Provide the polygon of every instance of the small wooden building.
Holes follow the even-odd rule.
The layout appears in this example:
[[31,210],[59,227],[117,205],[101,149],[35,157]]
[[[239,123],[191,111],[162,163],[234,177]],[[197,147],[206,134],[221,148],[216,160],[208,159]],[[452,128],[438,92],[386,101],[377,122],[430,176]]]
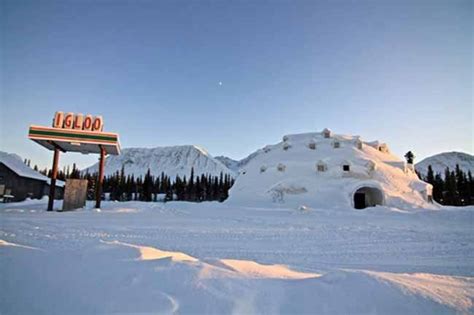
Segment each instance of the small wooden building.
[[[9,154],[5,152],[0,152],[0,187],[2,187],[0,193],[3,195],[12,195],[11,201],[21,201],[27,198],[33,198],[37,199],[49,194],[50,182],[49,178],[27,166],[18,155],[13,154]],[[64,182],[60,181],[57,181],[55,198],[62,198],[64,190]]]

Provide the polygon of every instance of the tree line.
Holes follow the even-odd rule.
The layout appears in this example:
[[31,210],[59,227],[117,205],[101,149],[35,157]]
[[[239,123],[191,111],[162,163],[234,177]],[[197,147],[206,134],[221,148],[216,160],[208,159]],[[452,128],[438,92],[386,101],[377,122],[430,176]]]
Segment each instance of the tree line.
[[[214,176],[210,174],[205,174],[195,175],[192,167],[189,177],[185,176],[182,177],[178,175],[172,179],[163,172],[158,176],[152,175],[149,168],[144,176],[135,176],[132,174],[126,174],[123,166],[122,169],[111,175],[104,177],[103,185],[102,189],[103,193],[108,195],[108,199],[118,201],[173,201],[171,200],[196,202],[207,201],[223,201],[228,198],[228,192],[234,183],[234,179],[228,174],[221,172],[219,176]],[[74,163],[71,170],[69,166],[57,172],[57,179],[64,181],[69,178],[84,179],[88,180],[88,199],[92,200],[95,199],[95,193],[97,173],[81,173]],[[51,178],[51,170],[45,169],[39,172]]]
[[[158,176],[152,175],[149,168],[145,176],[136,177],[133,175],[126,175],[123,166],[121,171],[104,178],[103,191],[109,193],[110,200],[126,201],[130,200],[151,201],[172,201],[172,200],[197,202],[208,201],[224,201],[228,196],[228,192],[235,180],[228,174],[221,172],[219,176],[214,176],[207,174],[195,175],[192,167],[189,177],[177,175],[173,180],[163,172]],[[89,180],[95,180],[95,173]]]
[[433,199],[437,202],[443,205],[450,205],[459,206],[474,205],[474,182],[470,169],[467,173],[460,169],[459,165],[456,165],[455,170],[450,170],[448,166],[443,173],[445,174],[437,173],[435,174],[430,164],[425,177],[418,172],[418,176],[423,180],[429,183],[433,186]]

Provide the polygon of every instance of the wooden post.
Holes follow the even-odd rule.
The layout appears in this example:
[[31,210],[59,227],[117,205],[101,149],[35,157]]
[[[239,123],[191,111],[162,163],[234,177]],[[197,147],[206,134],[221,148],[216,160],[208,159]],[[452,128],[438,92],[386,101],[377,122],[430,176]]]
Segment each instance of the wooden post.
[[50,182],[49,198],[47,211],[52,211],[53,209],[56,186],[56,182],[58,169],[59,156],[60,150],[57,146],[54,150],[53,163],[52,170],[52,174]]
[[103,185],[104,169],[105,156],[106,154],[105,150],[101,145],[100,147],[100,155],[99,166],[99,170],[96,187],[96,204],[95,208],[99,209],[101,204],[102,186]]

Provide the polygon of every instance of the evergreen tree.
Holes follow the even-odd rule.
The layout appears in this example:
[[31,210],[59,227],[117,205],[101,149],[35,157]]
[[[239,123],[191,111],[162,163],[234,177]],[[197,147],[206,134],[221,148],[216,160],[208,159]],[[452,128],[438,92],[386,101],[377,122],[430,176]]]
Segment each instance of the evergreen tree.
[[445,189],[444,193],[445,205],[456,205],[457,197],[456,180],[455,173],[449,170],[448,166],[445,170]]
[[127,178],[124,193],[125,191],[125,200],[129,201],[132,200],[132,188],[133,190],[132,176],[128,175]]
[[146,201],[152,201],[152,191],[153,179],[151,175],[150,169],[149,168],[144,178],[143,185],[143,192],[141,200]]
[[[224,201],[228,196],[228,190],[232,187],[234,180],[229,174],[225,174],[221,172],[219,176],[212,176],[209,174],[203,174],[196,176],[192,167],[189,182],[184,175],[182,179],[178,174],[172,182],[170,177],[162,172],[160,176],[154,177],[149,169],[145,175],[135,178],[133,174],[129,175],[125,174],[124,168],[113,174],[104,178],[103,190],[110,195],[110,200],[121,200],[119,201],[129,200],[156,201],[157,194],[165,194],[164,201],[178,200],[182,200],[198,202],[209,200],[213,200]],[[95,183],[96,174],[91,175],[87,173],[83,177],[88,180],[88,187],[92,187]],[[66,168],[61,172],[61,176],[66,176],[67,170]],[[73,165],[73,170],[70,175],[78,174]]]
[[224,199],[225,201],[224,188],[224,179],[223,172],[221,171],[219,176],[218,189],[218,199],[221,203]]
[[173,189],[170,178],[167,175],[165,178],[166,185],[165,194],[165,202],[170,201],[172,201],[174,199],[173,196]]
[[464,173],[460,168],[458,164],[456,164],[455,171],[456,187],[457,197],[455,203],[457,205],[465,205],[465,193],[466,189],[465,186],[465,175]]
[[414,160],[415,156],[412,151],[408,151],[405,155],[404,157],[406,158],[408,164],[414,164]]
[[196,191],[194,181],[194,167],[192,167],[191,170],[190,178],[188,184],[187,194],[187,198],[186,199],[190,201],[195,201],[196,199]]
[[157,199],[157,196],[160,192],[160,178],[161,177],[157,176],[154,181],[153,189],[154,195],[155,193],[154,201],[158,200]]
[[441,175],[439,173],[435,175],[433,186],[433,199],[437,202],[441,204],[443,204],[444,200],[443,196],[444,186],[444,181]]
[[429,164],[426,178],[426,182],[430,183],[430,184],[434,185],[435,181],[434,174],[431,164],[430,166]]
[[87,194],[87,199],[89,200],[93,200],[95,199],[96,181],[96,176],[90,176],[88,173],[87,176],[88,183]]
[[467,200],[468,198],[467,204],[470,205],[474,205],[474,180],[471,172],[469,169],[467,177],[468,185],[468,195]]
[[70,173],[68,178],[76,179],[80,179],[81,175],[79,169],[77,168],[75,163],[73,163],[72,172]]

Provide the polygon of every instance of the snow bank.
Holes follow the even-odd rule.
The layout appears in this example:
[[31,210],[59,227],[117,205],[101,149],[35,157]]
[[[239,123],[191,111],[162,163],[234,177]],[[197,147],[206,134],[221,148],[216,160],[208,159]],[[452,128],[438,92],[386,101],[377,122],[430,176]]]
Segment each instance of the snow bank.
[[[284,266],[276,265],[262,265],[257,262],[227,259],[219,260],[222,265],[203,263],[184,253],[154,256],[150,259],[130,260],[134,253],[118,252],[114,245],[124,245],[119,242],[106,243],[110,248],[104,248],[102,253],[96,249],[80,255],[36,252],[4,252],[8,258],[15,254],[16,259],[2,259],[2,271],[9,275],[2,284],[8,286],[8,290],[3,290],[0,309],[4,314],[29,312],[54,314],[75,313],[184,313],[240,313],[251,314],[274,313],[293,314],[297,313],[342,314],[364,313],[385,314],[451,313],[462,312],[467,313],[472,310],[474,279],[470,277],[441,276],[429,274],[402,274],[356,270],[331,271],[323,275],[293,271]],[[125,246],[139,250],[142,255],[146,246],[127,244]],[[38,272],[33,266],[41,266],[41,276]],[[158,253],[168,252],[153,248]]]

